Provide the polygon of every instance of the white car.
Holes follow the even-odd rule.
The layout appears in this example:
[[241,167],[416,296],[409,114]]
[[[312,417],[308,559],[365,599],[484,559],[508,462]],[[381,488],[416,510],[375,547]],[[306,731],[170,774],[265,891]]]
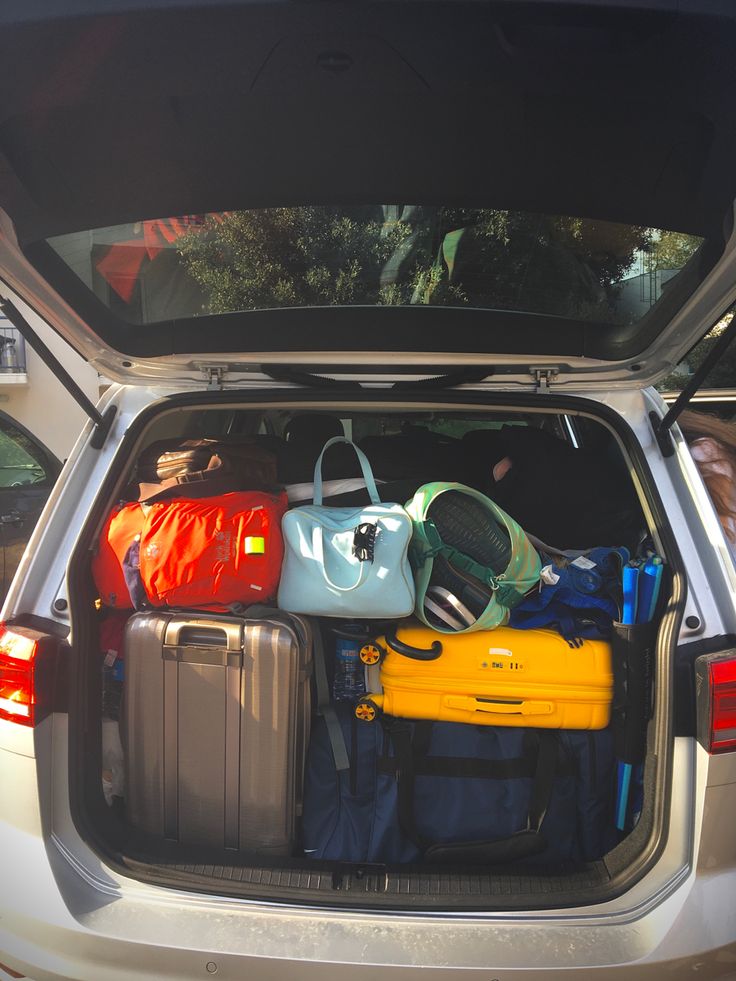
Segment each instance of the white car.
[[[126,981],[132,978],[372,979],[454,978],[736,978],[736,568],[712,503],[682,435],[655,386],[736,303],[736,71],[736,11],[729,2],[688,0],[323,3],[44,2],[0,8],[0,291],[5,314],[41,352],[24,315],[34,310],[112,383],[96,407],[70,386],[91,416],[48,499],[3,606],[0,650],[0,977]],[[595,859],[530,865],[322,860],[298,845],[278,857],[227,848],[194,849],[164,833],[140,833],[126,809],[125,788],[104,789],[100,602],[90,566],[106,516],[118,500],[130,500],[139,451],[156,439],[251,437],[293,468],[283,484],[306,483],[329,426],[367,447],[399,435],[425,440],[422,461],[431,466],[447,445],[466,449],[459,466],[493,487],[482,433],[535,428],[596,466],[572,493],[572,529],[547,544],[563,548],[646,544],[663,559],[638,814]],[[502,505],[542,528],[566,472],[553,462]],[[577,531],[600,522],[602,542]]]

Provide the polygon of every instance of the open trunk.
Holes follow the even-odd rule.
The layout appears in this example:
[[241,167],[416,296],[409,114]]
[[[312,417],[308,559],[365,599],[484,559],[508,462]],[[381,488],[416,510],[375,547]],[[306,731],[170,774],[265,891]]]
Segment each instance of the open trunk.
[[[175,395],[148,407],[126,434],[69,566],[69,601],[74,631],[74,670],[70,706],[72,814],[83,837],[122,874],[168,887],[287,903],[355,908],[491,910],[578,907],[605,901],[626,890],[650,868],[662,850],[671,761],[671,724],[662,694],[670,689],[671,646],[684,601],[677,548],[638,444],[616,413],[596,402],[546,395],[500,397],[469,391],[372,391],[337,386],[331,392],[293,390]],[[110,807],[102,793],[102,685],[99,605],[89,563],[107,513],[115,501],[135,498],[133,462],[144,447],[158,439],[249,436],[278,455],[280,481],[288,487],[308,481],[318,454],[333,425],[367,450],[379,480],[391,478],[378,461],[397,436],[408,442],[415,459],[422,460],[414,482],[423,483],[436,461],[454,459],[462,472],[436,472],[436,479],[456,480],[490,493],[525,529],[559,549],[626,545],[632,552],[647,535],[666,565],[655,616],[658,636],[653,659],[653,695],[639,819],[623,833],[614,831],[613,795],[607,804],[606,851],[586,860],[494,860],[490,865],[461,859],[439,865],[425,858],[407,863],[317,860],[305,853],[300,821],[292,854],[273,856],[243,849],[184,844],[133,826],[124,799],[116,798]],[[560,455],[514,463],[519,473],[526,466],[525,480],[504,491],[503,478],[491,487],[493,465],[522,430],[537,430]],[[569,478],[569,460],[582,461],[579,474],[592,479],[578,487]],[[326,628],[328,675],[335,659]],[[570,487],[575,497],[565,509],[559,502]],[[212,720],[203,714],[199,720],[203,734]],[[332,476],[350,478],[360,473],[356,470]]]

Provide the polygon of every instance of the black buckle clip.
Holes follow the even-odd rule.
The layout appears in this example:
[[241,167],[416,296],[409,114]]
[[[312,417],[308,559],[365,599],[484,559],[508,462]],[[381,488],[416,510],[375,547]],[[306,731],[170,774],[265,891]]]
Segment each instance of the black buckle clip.
[[353,554],[360,561],[374,561],[375,542],[377,531],[377,524],[365,522],[359,525],[355,528],[352,548]]

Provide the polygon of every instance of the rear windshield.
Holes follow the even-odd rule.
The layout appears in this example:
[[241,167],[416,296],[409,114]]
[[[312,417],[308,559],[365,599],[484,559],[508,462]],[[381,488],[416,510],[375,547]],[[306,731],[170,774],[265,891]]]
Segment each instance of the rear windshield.
[[601,221],[501,210],[386,205],[356,208],[298,207],[232,211],[149,220],[49,238],[49,244],[78,278],[119,318],[135,326],[205,315],[288,307],[428,305],[525,312],[614,325],[633,325],[648,312],[703,241],[696,237],[671,231]]

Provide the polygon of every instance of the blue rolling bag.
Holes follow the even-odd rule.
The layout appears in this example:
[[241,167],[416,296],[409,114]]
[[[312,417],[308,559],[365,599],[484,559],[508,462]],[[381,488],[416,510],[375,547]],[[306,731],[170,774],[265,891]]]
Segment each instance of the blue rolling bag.
[[597,860],[616,843],[614,804],[615,771],[610,731],[549,730],[478,726],[447,722],[417,722],[383,716],[379,722],[367,724],[355,719],[350,704],[336,706],[348,751],[350,768],[338,773],[324,720],[317,718],[308,751],[303,820],[304,854],[315,859],[390,864],[423,863],[465,865],[503,865],[520,862],[538,867]]

